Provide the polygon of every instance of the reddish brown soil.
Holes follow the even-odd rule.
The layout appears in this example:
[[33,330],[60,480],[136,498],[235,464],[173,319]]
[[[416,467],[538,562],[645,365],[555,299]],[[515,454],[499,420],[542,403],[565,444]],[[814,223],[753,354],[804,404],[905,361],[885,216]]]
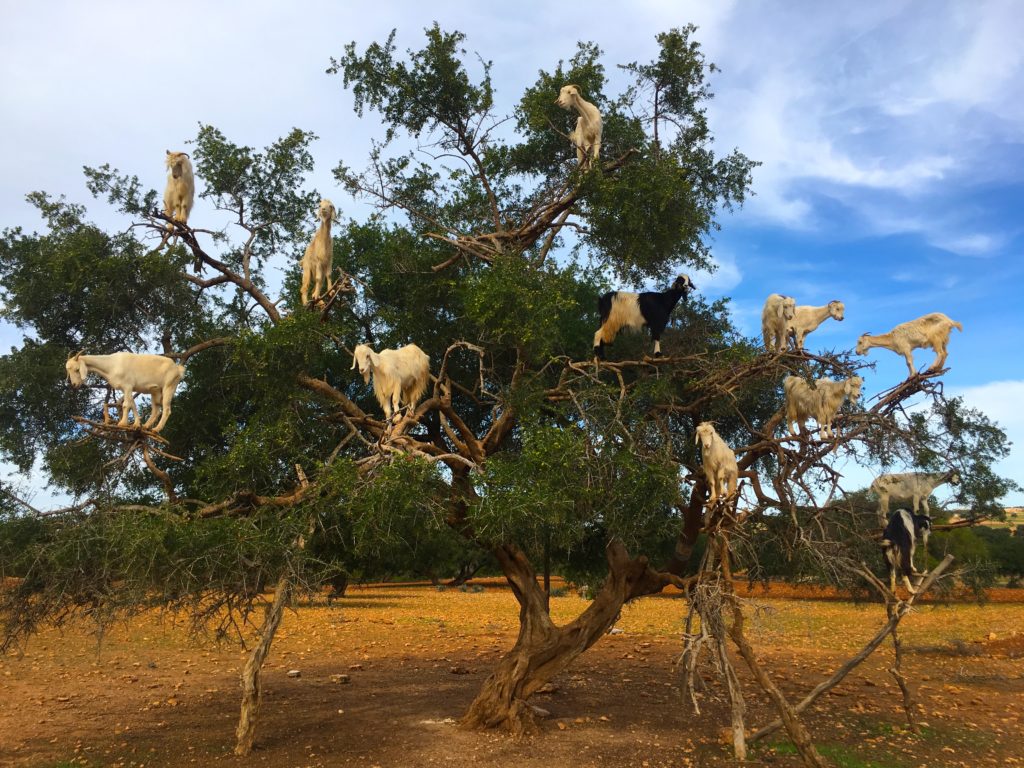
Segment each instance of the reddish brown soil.
[[[146,616],[109,630],[100,653],[87,627],[45,632],[31,641],[23,656],[0,656],[0,765],[7,766],[335,766],[573,766],[722,766],[734,764],[721,732],[729,717],[721,686],[709,669],[699,716],[682,697],[676,669],[685,603],[678,599],[646,599],[625,612],[618,626],[624,632],[606,637],[556,682],[557,689],[532,701],[550,712],[537,736],[516,740],[501,733],[464,732],[455,726],[494,662],[515,638],[516,605],[507,590],[491,587],[481,593],[406,587],[355,588],[334,606],[302,605],[287,615],[265,671],[266,698],[255,753],[245,760],[232,755],[238,700],[237,674],[245,657],[236,645],[195,644],[170,617]],[[1021,705],[1024,701],[1024,605],[922,606],[904,621],[905,669],[919,698],[923,736],[907,732],[898,689],[887,672],[893,653],[887,644],[805,717],[824,754],[837,765],[881,767],[1023,765]],[[797,699],[866,641],[885,620],[880,606],[770,599],[750,622],[750,637],[789,698]],[[781,734],[754,750],[748,765],[793,766],[797,760]],[[774,717],[743,668],[739,669],[748,702],[748,723],[757,728]],[[586,606],[578,597],[554,598],[553,613],[563,622]],[[289,669],[300,669],[301,678],[287,678]],[[343,673],[350,682],[331,680]]]

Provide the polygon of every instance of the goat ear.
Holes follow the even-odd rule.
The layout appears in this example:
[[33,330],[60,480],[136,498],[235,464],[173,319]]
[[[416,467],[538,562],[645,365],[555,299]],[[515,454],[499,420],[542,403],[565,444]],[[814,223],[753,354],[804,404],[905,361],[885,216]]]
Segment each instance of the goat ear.
[[83,383],[86,378],[87,378],[88,374],[88,369],[84,360],[78,359],[78,371],[80,379]]

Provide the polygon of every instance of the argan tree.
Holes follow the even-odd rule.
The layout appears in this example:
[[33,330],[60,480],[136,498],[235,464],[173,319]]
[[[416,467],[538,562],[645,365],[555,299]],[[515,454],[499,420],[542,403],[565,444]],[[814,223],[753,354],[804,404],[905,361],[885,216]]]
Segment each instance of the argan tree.
[[[338,287],[317,305],[300,305],[298,261],[311,234],[320,191],[305,189],[313,135],[297,130],[259,153],[204,125],[191,147],[200,193],[230,218],[228,229],[168,221],[140,180],[107,167],[86,170],[90,190],[119,209],[132,226],[109,235],[88,222],[84,209],[39,193],[30,196],[48,222],[44,234],[5,231],[0,248],[6,319],[24,328],[25,342],[0,361],[3,457],[26,469],[36,462],[77,501],[65,510],[39,511],[14,490],[5,490],[0,527],[0,576],[12,576],[0,603],[8,643],[44,624],[87,612],[99,622],[155,603],[181,609],[223,632],[248,615],[265,586],[277,591],[246,672],[238,751],[250,749],[259,701],[259,671],[289,593],[347,574],[436,573],[437,562],[497,562],[520,606],[520,636],[486,680],[462,722],[520,733],[535,727],[529,696],[603,636],[627,602],[673,585],[694,591],[744,557],[756,573],[756,538],[770,537],[829,576],[851,575],[824,554],[871,538],[871,526],[844,506],[834,457],[928,467],[954,459],[964,471],[963,501],[988,514],[1007,485],[989,467],[1006,449],[1002,432],[940,393],[933,377],[914,378],[866,409],[854,403],[837,420],[839,440],[789,439],[780,433],[781,378],[787,373],[845,375],[860,367],[846,354],[817,357],[767,354],[730,324],[727,302],[708,303],[697,293],[677,308],[664,340],[665,358],[648,359],[644,339],[623,335],[600,366],[590,360],[597,296],[609,283],[667,285],[682,271],[713,268],[708,253],[718,217],[749,195],[754,163],[740,152],[715,153],[705,114],[712,71],[688,27],[659,35],[656,61],[620,67],[624,91],[612,96],[600,49],[587,43],[527,87],[509,115],[497,107],[488,64],[463,50],[463,36],[434,26],[421,49],[398,54],[394,40],[346,48],[329,69],[351,93],[359,116],[381,120],[382,132],[365,165],[338,164],[334,177],[349,194],[376,207],[373,216],[343,223],[333,242]],[[188,370],[163,433],[115,429],[101,420],[104,387],[71,392],[64,380],[63,361],[82,347],[92,352],[155,349],[183,362]],[[361,342],[379,349],[415,342],[431,356],[433,381],[424,401],[386,424],[369,387],[350,370],[352,349]],[[742,495],[708,510],[693,428],[708,419],[740,454]],[[602,158],[582,169],[566,136],[575,120],[553,102],[565,83],[574,83],[603,115]],[[590,606],[564,627],[552,622],[541,572],[553,569],[595,586]],[[900,405],[923,392],[936,397],[937,414],[905,416]],[[717,572],[692,558],[701,533],[713,535]],[[733,626],[743,618],[737,604],[705,599],[703,616],[732,615]],[[283,287],[267,283],[267,265],[293,259]]]

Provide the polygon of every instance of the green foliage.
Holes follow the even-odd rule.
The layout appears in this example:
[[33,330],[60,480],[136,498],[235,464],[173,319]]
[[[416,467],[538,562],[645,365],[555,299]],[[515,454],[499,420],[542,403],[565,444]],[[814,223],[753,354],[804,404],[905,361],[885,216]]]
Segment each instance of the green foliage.
[[308,232],[306,223],[311,221],[319,203],[319,195],[314,191],[301,190],[305,177],[314,167],[309,145],[317,138],[314,134],[296,129],[261,152],[232,143],[217,129],[208,125],[202,125],[195,143],[195,165],[205,184],[199,193],[201,197],[211,198],[219,207],[234,210],[244,206],[250,232],[259,233],[252,251],[256,258],[268,258],[286,244],[306,241]]
[[5,230],[0,238],[0,281],[3,303],[0,318],[13,323],[47,343],[63,347],[69,355],[84,347],[91,353],[105,353],[137,348],[166,330],[187,337],[194,328],[193,314],[202,307],[194,292],[179,277],[186,261],[184,251],[150,252],[130,234],[108,235],[86,221],[84,208],[65,202],[63,198],[55,201],[42,192],[27,196],[48,223],[48,234],[25,236],[20,229]]
[[470,512],[469,521],[480,540],[496,544],[513,541],[537,554],[547,545],[576,562],[575,569],[601,567],[604,555],[599,551],[595,560],[593,548],[602,550],[609,537],[616,537],[634,546],[665,540],[675,521],[671,506],[678,494],[678,473],[666,452],[638,455],[629,444],[614,435],[605,435],[601,449],[597,449],[584,430],[551,426],[532,426],[523,430],[521,451],[493,458],[475,482],[478,498]]
[[273,511],[244,518],[195,519],[170,511],[163,513],[69,515],[32,520],[4,515],[0,520],[0,576],[17,578],[0,593],[0,614],[5,622],[2,636],[9,641],[33,630],[40,621],[60,620],[81,611],[93,617],[100,626],[117,617],[151,606],[188,607],[200,627],[208,622],[222,630],[233,617],[223,612],[224,607],[246,611],[267,581],[285,572],[300,580],[316,581],[323,565],[294,547],[294,540],[307,530],[305,517]]
[[345,54],[337,59],[332,58],[329,73],[344,73],[344,87],[352,89],[356,111],[361,117],[366,106],[379,111],[390,126],[387,134],[389,141],[400,126],[414,136],[440,128],[469,131],[474,115],[488,112],[494,103],[489,74],[490,63],[483,63],[484,76],[479,84],[472,84],[460,57],[467,52],[459,47],[466,37],[460,32],[446,33],[436,24],[425,30],[428,45],[421,51],[408,51],[409,63],[395,60],[395,29],[383,45],[372,43],[362,57],[357,55],[354,42],[345,46]]
[[613,177],[590,174],[587,178],[586,210],[590,228],[585,240],[596,252],[613,255],[616,274],[629,283],[638,283],[647,277],[658,278],[667,283],[672,281],[666,270],[671,264],[685,263],[699,269],[714,269],[700,240],[709,227],[711,211],[704,210],[690,183],[690,172],[673,157],[646,156],[629,164]]
[[979,526],[968,530],[986,544],[988,557],[994,564],[1000,574],[1018,580],[1024,576],[1024,536],[1014,535],[1008,528],[996,528],[984,526]]
[[589,312],[581,312],[581,307],[596,307],[597,297],[592,288],[581,280],[580,271],[572,266],[563,269],[551,263],[537,269],[519,257],[499,259],[491,268],[477,272],[462,287],[466,319],[472,323],[470,337],[490,346],[518,349],[531,364],[542,364],[555,355],[567,355],[573,358],[583,357],[592,345],[592,335],[597,323]]

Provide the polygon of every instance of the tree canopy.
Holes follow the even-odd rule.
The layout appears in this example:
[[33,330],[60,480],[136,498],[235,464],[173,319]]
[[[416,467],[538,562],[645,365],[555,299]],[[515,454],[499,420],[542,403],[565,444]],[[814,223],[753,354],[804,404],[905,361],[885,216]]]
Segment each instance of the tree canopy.
[[[17,578],[0,596],[6,641],[85,610],[100,620],[155,604],[190,608],[197,621],[227,629],[223,607],[246,614],[267,584],[315,587],[337,575],[442,574],[491,556],[520,600],[523,631],[466,716],[469,724],[530,728],[529,695],[602,635],[625,602],[671,585],[687,587],[699,535],[732,521],[737,561],[756,573],[763,541],[784,542],[779,562],[809,562],[831,578],[853,580],[852,558],[870,544],[874,524],[845,495],[837,458],[875,466],[958,467],[965,478],[957,500],[978,515],[999,514],[998,499],[1014,486],[991,468],[1008,451],[1005,435],[984,416],[941,394],[934,373],[905,381],[870,405],[850,402],[837,420],[839,439],[790,438],[780,429],[783,375],[846,377],[867,367],[849,354],[771,354],[732,325],[727,301],[709,302],[696,293],[676,308],[664,339],[665,358],[645,358],[646,338],[622,335],[610,363],[590,362],[597,296],[611,285],[627,288],[651,280],[666,288],[681,270],[712,270],[711,241],[721,216],[747,199],[755,163],[738,150],[716,153],[706,113],[712,72],[689,26],[658,35],[655,61],[622,65],[627,87],[614,95],[600,48],[589,42],[539,76],[504,113],[491,82],[491,64],[466,51],[464,35],[433,26],[420,49],[398,53],[394,36],[361,49],[353,42],[330,65],[365,120],[380,119],[381,136],[361,170],[343,157],[333,172],[344,191],[375,206],[365,220],[342,220],[334,235],[334,266],[344,278],[328,303],[301,305],[298,260],[312,234],[320,191],[306,188],[315,136],[297,128],[262,151],[235,143],[214,126],[202,125],[191,146],[199,193],[232,218],[224,232],[169,220],[137,177],[106,166],[85,170],[89,190],[121,212],[129,227],[113,235],[90,223],[86,209],[38,191],[28,196],[47,222],[42,234],[8,228],[0,238],[3,318],[24,330],[24,342],[0,359],[0,457],[26,471],[35,463],[76,501],[66,510],[37,511],[12,488],[0,495],[0,576]],[[103,382],[71,391],[63,362],[81,348],[94,353],[157,350],[184,363],[187,371],[162,438],[102,428]],[[378,350],[414,343],[429,354],[433,379],[423,402],[388,425],[370,389],[351,369],[352,349],[362,342]],[[707,419],[738,453],[743,488],[730,509],[710,507],[693,429]],[[604,131],[600,161],[581,168],[567,136],[576,120],[553,100],[568,82],[601,110]],[[565,628],[552,624],[537,573],[541,561],[596,589],[592,607]],[[270,284],[265,267],[273,261],[293,264],[282,286]],[[902,407],[920,394],[932,403],[930,411]]]

